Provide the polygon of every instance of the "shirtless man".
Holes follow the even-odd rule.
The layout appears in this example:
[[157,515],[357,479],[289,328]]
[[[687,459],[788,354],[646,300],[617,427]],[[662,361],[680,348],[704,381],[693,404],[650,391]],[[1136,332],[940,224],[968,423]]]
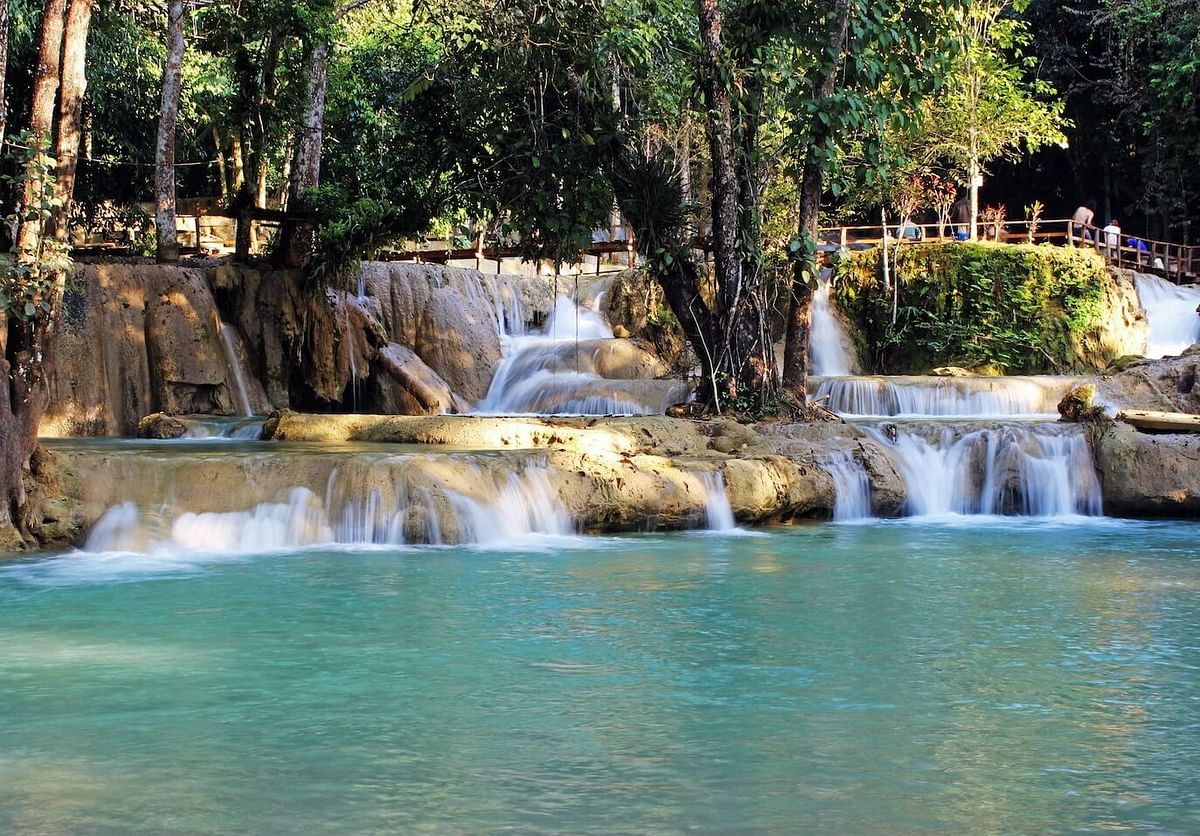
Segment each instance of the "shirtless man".
[[1096,205],[1094,201],[1090,200],[1085,202],[1076,209],[1071,219],[1076,227],[1083,227],[1082,240],[1091,242],[1093,240],[1090,229],[1094,228],[1094,221]]

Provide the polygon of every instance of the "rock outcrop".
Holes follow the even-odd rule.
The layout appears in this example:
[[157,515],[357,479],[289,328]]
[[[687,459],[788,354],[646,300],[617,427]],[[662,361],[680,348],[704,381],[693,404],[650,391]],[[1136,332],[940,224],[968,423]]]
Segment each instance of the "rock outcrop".
[[1122,516],[1194,516],[1200,513],[1200,437],[1195,434],[1168,434],[1144,433],[1120,421],[1107,421],[1093,428],[1094,456],[1102,487],[1106,513]]
[[1111,412],[1123,409],[1140,409],[1194,413],[1200,413],[1200,353],[1154,360],[1138,360],[1125,363],[1123,370],[1113,374],[1102,376],[1095,381],[1095,401]]
[[[234,374],[222,340],[220,321],[205,269],[135,264],[81,264],[68,281],[57,326],[54,369],[49,381],[50,406],[43,424],[42,435],[134,435],[139,419],[150,412],[237,414]],[[271,407],[259,393],[255,406],[262,411]]]

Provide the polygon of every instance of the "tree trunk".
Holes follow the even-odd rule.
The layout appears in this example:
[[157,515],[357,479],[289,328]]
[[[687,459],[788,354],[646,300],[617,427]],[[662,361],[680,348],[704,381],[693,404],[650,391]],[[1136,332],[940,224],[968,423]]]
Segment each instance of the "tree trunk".
[[157,259],[161,263],[176,263],[179,255],[176,215],[175,155],[177,118],[181,91],[181,73],[184,50],[184,0],[169,0],[168,11],[167,55],[163,73],[160,117],[156,145],[156,173],[155,182],[156,204]]
[[708,350],[714,352],[714,371],[721,379],[714,392],[724,388],[726,397],[748,404],[761,400],[773,384],[773,362],[759,302],[753,295],[738,240],[742,213],[750,210],[738,202],[741,197],[737,147],[735,143],[731,70],[722,43],[722,18],[717,0],[699,0],[698,9],[701,40],[703,85],[707,108],[707,127],[712,168],[712,243],[717,303],[717,333],[710,333]]
[[308,72],[307,103],[305,116],[297,140],[289,187],[289,205],[300,206],[305,191],[316,187],[319,183],[321,154],[323,142],[323,127],[327,82],[328,44],[320,43],[312,48],[307,62]]
[[712,197],[712,247],[714,256],[717,293],[722,311],[730,315],[735,308],[739,290],[739,258],[737,244],[738,220],[738,183],[733,132],[732,101],[726,78],[728,72],[722,46],[722,19],[717,0],[698,0],[700,31],[703,48],[703,71],[712,171],[711,183]]
[[0,0],[0,145],[1,147],[5,136],[7,124],[6,83],[6,74],[8,51],[9,7],[8,0]]
[[61,201],[56,215],[52,220],[53,233],[62,241],[68,240],[75,181],[80,154],[82,134],[82,109],[86,84],[86,51],[91,18],[95,0],[71,0],[67,12],[62,54],[61,89],[58,113],[59,118],[56,151],[58,166],[55,195]]
[[226,159],[225,153],[219,128],[214,125],[211,132],[216,154],[216,161],[219,185],[219,192],[223,202],[228,202],[230,192]]
[[[327,79],[328,44],[318,42],[311,49],[306,61],[308,72],[307,105],[304,120],[298,133],[290,177],[287,204],[292,212],[304,209],[305,192],[319,185]],[[280,256],[285,266],[296,267],[306,263],[311,253],[313,233],[312,224],[289,221],[284,224],[281,236]]]
[[[33,84],[30,121],[30,132],[49,150],[51,143],[56,98],[60,75],[62,41],[66,0],[46,0],[39,33],[38,61]],[[22,221],[18,234],[17,248],[19,257],[29,260],[37,257],[38,242],[41,238],[42,224],[41,218],[36,216]],[[32,176],[26,179],[22,203],[26,210],[39,201],[44,188],[41,178]]]
[[[794,264],[786,333],[782,382],[784,389],[801,403],[806,403],[808,377],[810,366],[809,348],[811,325],[812,280],[817,268],[815,248],[811,253],[806,248]],[[802,169],[800,189],[798,229],[800,240],[809,242],[815,247],[817,241],[820,205],[823,188],[824,165],[818,151],[828,138],[828,128],[819,120],[814,120],[813,132]],[[817,99],[828,99],[835,91],[841,56],[848,31],[851,5],[850,0],[837,0],[825,39],[833,60],[825,67],[816,91]]]
[[245,184],[244,158],[240,136],[235,130],[230,137],[231,147],[230,152],[232,172],[231,192],[236,195],[240,192]]

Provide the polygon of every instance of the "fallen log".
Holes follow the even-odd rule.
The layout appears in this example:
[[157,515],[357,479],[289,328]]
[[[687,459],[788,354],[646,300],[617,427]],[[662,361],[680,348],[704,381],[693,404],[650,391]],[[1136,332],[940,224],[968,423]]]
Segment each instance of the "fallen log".
[[1179,433],[1190,432],[1200,432],[1200,415],[1146,410],[1125,410],[1119,413],[1118,418],[1142,431],[1173,432]]

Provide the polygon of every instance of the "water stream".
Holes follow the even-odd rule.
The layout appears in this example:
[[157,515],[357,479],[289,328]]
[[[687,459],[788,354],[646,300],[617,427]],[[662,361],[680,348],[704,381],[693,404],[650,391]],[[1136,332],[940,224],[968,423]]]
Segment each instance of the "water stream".
[[1197,307],[1200,303],[1200,288],[1179,286],[1162,278],[1148,274],[1135,274],[1135,283],[1140,302],[1146,314],[1149,330],[1149,336],[1146,356],[1150,358],[1179,355],[1188,347],[1200,341],[1200,316],[1197,312]]
[[564,295],[556,299],[544,328],[534,334],[504,335],[503,357],[486,396],[477,406],[477,413],[496,415],[627,415],[662,414],[670,405],[687,399],[688,388],[685,382],[676,380],[613,379],[602,376],[596,361],[614,341],[613,332],[599,310],[601,299],[598,295],[591,307],[580,307]]

